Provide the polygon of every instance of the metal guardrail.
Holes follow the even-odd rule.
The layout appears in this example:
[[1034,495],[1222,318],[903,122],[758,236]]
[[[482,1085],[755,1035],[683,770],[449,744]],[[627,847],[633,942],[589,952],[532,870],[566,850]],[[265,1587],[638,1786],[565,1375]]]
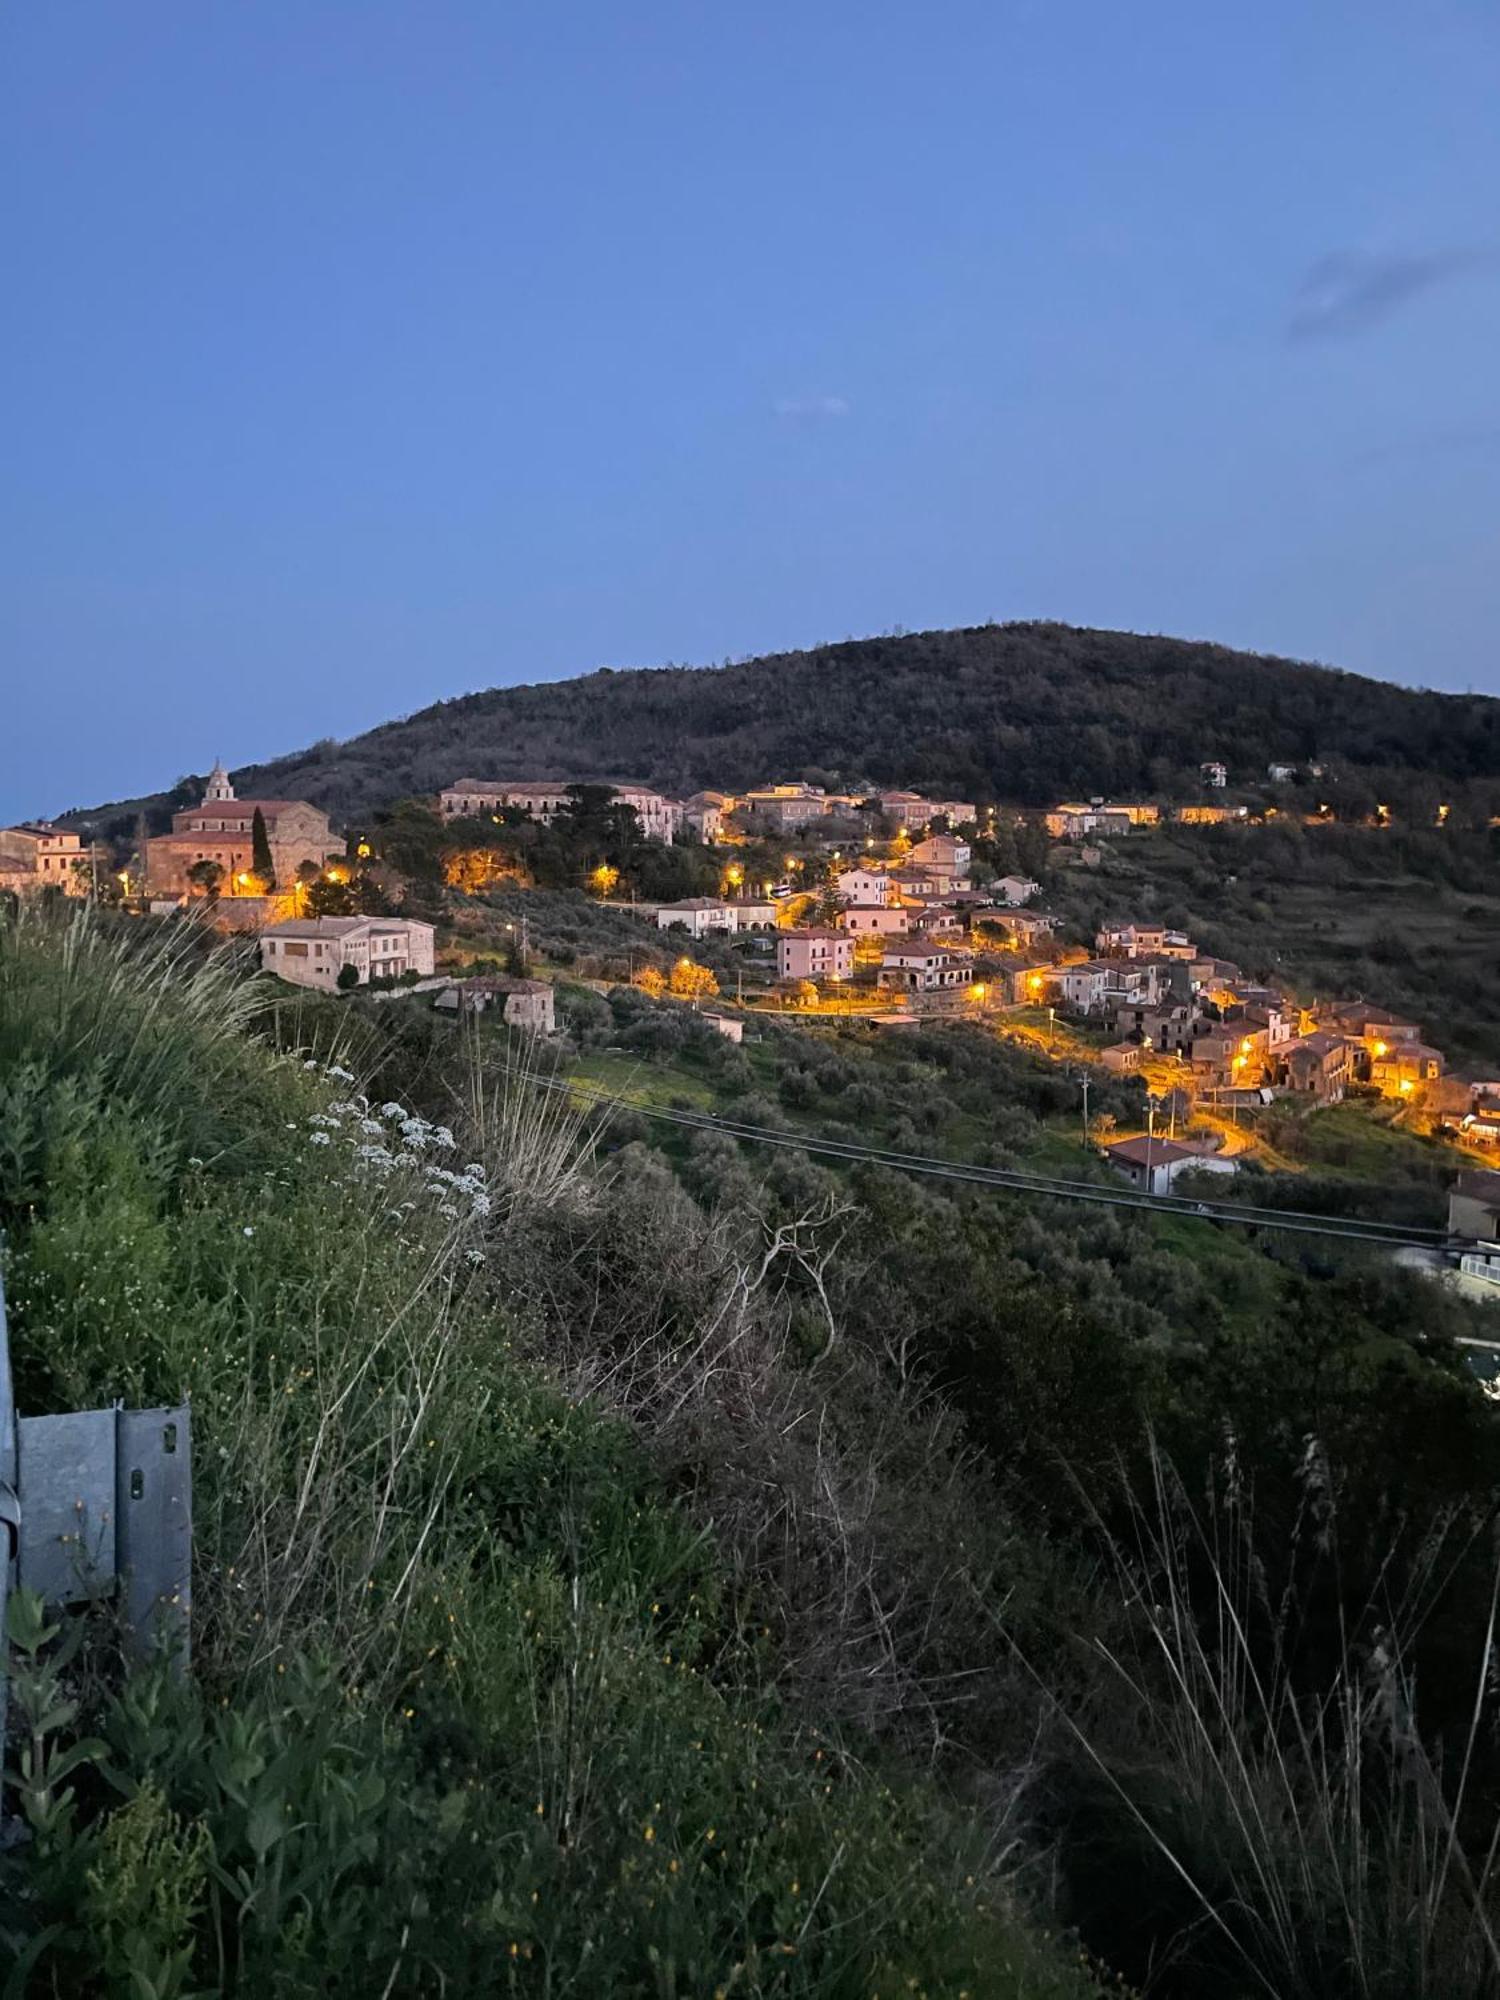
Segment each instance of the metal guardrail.
[[[191,1434],[189,1406],[135,1410],[113,1408],[23,1417],[15,1409],[3,1281],[0,1272],[0,1543],[5,1601],[16,1587],[34,1588],[54,1608],[107,1597],[115,1598],[128,1645],[140,1657],[164,1649],[180,1672],[189,1659],[191,1590]],[[0,1628],[0,1769],[4,1760],[7,1646]]]

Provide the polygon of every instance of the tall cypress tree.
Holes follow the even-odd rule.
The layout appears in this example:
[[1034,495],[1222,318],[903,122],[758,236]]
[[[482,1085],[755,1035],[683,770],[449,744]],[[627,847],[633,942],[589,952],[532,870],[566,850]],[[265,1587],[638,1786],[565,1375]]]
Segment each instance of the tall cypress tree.
[[257,806],[253,813],[251,834],[252,842],[251,872],[259,879],[263,893],[269,894],[275,887],[274,865],[265,821],[261,809]]

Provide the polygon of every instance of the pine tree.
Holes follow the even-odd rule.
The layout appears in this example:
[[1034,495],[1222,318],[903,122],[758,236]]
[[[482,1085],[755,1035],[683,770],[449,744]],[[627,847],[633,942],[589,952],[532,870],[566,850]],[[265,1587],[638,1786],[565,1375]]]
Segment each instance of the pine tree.
[[259,879],[262,893],[269,894],[275,889],[274,865],[265,821],[261,809],[257,806],[253,813],[251,836],[252,842],[251,873]]

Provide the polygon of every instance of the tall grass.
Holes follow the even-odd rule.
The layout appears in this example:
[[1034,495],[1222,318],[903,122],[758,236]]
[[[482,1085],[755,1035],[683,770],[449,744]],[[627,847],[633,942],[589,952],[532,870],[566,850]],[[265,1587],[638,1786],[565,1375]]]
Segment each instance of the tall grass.
[[1497,1565],[1471,1669],[1472,1703],[1467,1729],[1444,1755],[1423,1738],[1413,1657],[1425,1617],[1484,1527],[1450,1520],[1432,1533],[1399,1583],[1393,1565],[1364,1604],[1343,1607],[1333,1663],[1310,1676],[1301,1629],[1312,1569],[1337,1565],[1337,1501],[1316,1445],[1307,1445],[1301,1507],[1280,1558],[1285,1582],[1272,1586],[1249,1491],[1234,1475],[1196,1506],[1166,1460],[1153,1450],[1151,1496],[1135,1504],[1128,1536],[1107,1527],[1098,1508],[1087,1502],[1104,1551],[1106,1591],[1119,1609],[1119,1636],[1095,1640],[1092,1698],[1063,1720],[1094,1803],[1084,1811],[1073,1862],[1088,1884],[1111,1883],[1100,1900],[1115,1949],[1174,1993],[1256,1992],[1284,2000],[1472,2000],[1500,1992],[1493,1748],[1497,1713]]

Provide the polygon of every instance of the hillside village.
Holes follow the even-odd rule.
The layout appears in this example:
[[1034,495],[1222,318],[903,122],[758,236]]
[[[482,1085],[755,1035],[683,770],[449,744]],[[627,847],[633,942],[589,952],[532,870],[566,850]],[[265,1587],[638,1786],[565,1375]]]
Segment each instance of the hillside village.
[[[860,1019],[883,1031],[949,1021],[1019,1040],[1073,1073],[1137,1081],[1142,1131],[1084,1130],[1121,1177],[1150,1195],[1170,1191],[1182,1175],[1230,1176],[1255,1149],[1255,1113],[1280,1102],[1310,1111],[1356,1099],[1386,1102],[1403,1125],[1441,1140],[1469,1170],[1459,1202],[1500,1192],[1500,1179],[1472,1173],[1500,1154],[1500,1076],[1448,1061],[1439,1030],[1363,997],[1298,993],[1209,952],[1183,930],[1124,910],[1083,937],[1051,907],[1041,877],[1098,869],[1106,850],[1172,820],[1191,828],[1277,818],[1276,787],[1322,773],[1273,764],[1259,798],[1226,799],[1227,767],[1205,762],[1202,800],[1168,807],[1152,800],[1061,802],[1039,813],[906,789],[832,791],[800,780],[673,799],[644,784],[456,779],[428,803],[410,805],[439,842],[446,909],[422,904],[378,822],[342,834],[307,800],[239,798],[224,766],[216,762],[199,801],[175,811],[168,831],[141,834],[128,855],[44,822],[0,831],[0,891],[104,898],[146,915],[197,914],[221,931],[255,938],[262,970],[295,988],[413,998],[454,1017],[484,1014],[543,1035],[556,1031],[555,988],[565,969],[530,949],[527,863],[514,843],[589,826],[575,889],[640,927],[640,950],[584,976],[602,992],[622,978],[667,1003],[680,1002],[736,1043],[767,1008],[783,1023]],[[501,883],[521,897],[520,918],[506,923],[501,963],[474,948],[461,907]],[[695,894],[649,897],[611,857],[633,842],[702,885]],[[999,870],[996,856],[1025,852],[1033,865]]]

